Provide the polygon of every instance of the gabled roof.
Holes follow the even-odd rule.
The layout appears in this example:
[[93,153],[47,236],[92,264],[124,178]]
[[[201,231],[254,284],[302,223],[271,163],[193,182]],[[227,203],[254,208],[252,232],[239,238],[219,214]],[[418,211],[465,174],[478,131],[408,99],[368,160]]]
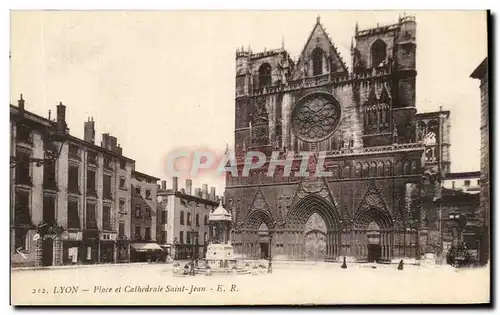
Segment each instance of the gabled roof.
[[484,77],[487,71],[488,67],[488,58],[486,57],[481,63],[473,72],[470,76],[471,78],[480,79]]
[[305,53],[307,48],[312,44],[312,39],[315,34],[323,38],[327,44],[331,55],[336,58],[342,69],[337,72],[348,72],[348,69],[346,65],[341,56],[332,42],[329,36],[326,32],[320,21],[319,15],[316,22],[316,23],[307,40],[297,62],[292,78],[296,79],[300,78],[301,67],[303,63]]

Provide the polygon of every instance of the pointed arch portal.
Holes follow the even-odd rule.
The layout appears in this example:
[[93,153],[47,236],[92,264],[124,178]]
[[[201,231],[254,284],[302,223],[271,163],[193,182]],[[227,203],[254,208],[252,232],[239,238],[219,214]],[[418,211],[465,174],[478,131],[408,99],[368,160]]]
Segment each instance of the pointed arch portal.
[[285,238],[291,242],[287,246],[286,251],[292,259],[334,260],[340,253],[340,228],[341,218],[335,206],[323,198],[312,194],[299,201],[287,215],[286,226],[284,233]]
[[328,199],[312,193],[297,201],[292,202],[291,206],[284,219],[279,219],[277,224],[274,212],[268,207],[252,207],[242,224],[235,234],[239,241],[235,245],[235,251],[250,259],[268,259],[270,254],[277,259],[325,261],[341,261],[343,256],[351,257],[360,262],[373,261],[388,261],[400,257],[415,257],[417,253],[417,236],[415,231],[402,227],[397,222],[399,217],[393,217],[378,190],[373,185],[366,192],[354,214],[350,215],[341,215],[335,204]]
[[253,210],[247,217],[242,231],[244,235],[243,252],[248,257],[259,259],[265,259],[269,258],[271,242],[270,234],[275,231],[270,229],[274,226],[274,221],[270,212],[263,210]]
[[355,248],[355,255],[359,260],[371,262],[378,261],[389,260],[391,256],[390,248],[391,250],[392,220],[390,214],[379,206],[370,205],[359,210],[354,220]]

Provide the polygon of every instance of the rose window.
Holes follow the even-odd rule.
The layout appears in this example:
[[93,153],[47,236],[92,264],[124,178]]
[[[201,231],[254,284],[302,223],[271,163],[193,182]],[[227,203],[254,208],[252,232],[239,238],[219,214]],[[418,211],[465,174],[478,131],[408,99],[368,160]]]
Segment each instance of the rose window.
[[295,135],[300,139],[307,142],[318,142],[329,138],[334,132],[340,120],[340,105],[332,95],[325,93],[315,93],[306,96],[300,100],[295,106],[292,113],[292,128]]

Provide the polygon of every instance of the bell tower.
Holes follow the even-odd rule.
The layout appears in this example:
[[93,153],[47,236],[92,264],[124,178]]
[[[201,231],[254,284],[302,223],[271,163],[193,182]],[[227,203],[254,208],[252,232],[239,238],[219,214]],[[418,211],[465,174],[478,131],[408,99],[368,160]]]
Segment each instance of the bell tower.
[[383,26],[378,25],[374,28],[361,30],[356,23],[354,41],[352,45],[351,52],[353,63],[353,74],[361,79],[370,78],[368,84],[360,88],[358,101],[363,109],[364,123],[364,132],[363,141],[365,146],[387,145],[393,143],[406,143],[414,141],[415,133],[414,117],[416,113],[415,101],[416,81],[416,21],[414,16],[405,16],[399,18],[397,23]]
[[394,99],[393,106],[393,117],[394,123],[397,129],[398,138],[398,142],[410,142],[412,135],[415,131],[415,127],[412,123],[414,120],[416,112],[415,102],[416,88],[416,22],[414,16],[405,16],[399,19],[399,28],[395,38],[395,53],[393,85],[393,95]]

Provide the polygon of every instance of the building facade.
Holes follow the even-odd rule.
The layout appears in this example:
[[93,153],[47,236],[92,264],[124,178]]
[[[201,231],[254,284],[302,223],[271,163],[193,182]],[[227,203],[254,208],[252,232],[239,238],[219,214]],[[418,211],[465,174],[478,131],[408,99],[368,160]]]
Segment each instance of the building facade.
[[[483,213],[486,231],[488,231],[488,242],[489,242],[490,228],[490,184],[489,145],[489,85],[488,62],[488,58],[485,58],[481,64],[477,67],[471,75],[471,77],[480,81],[480,107],[481,115],[480,122],[481,144],[481,149],[480,147],[481,155],[480,168],[481,176],[481,209]],[[484,262],[489,260],[489,243],[486,248],[488,248],[483,258]]]
[[[293,61],[284,48],[256,53],[241,49],[236,52],[235,139],[234,151],[238,162],[238,177],[228,172],[226,180],[225,206],[233,212],[233,244],[237,254],[254,258],[302,259],[337,260],[344,256],[357,261],[375,260],[386,261],[402,257],[417,258],[427,250],[426,244],[431,224],[427,221],[427,209],[431,209],[436,175],[449,171],[449,112],[441,110],[433,113],[418,114],[415,104],[416,52],[416,22],[413,16],[404,16],[394,24],[363,30],[356,25],[351,47],[353,63],[350,71],[318,19],[297,61]],[[248,177],[239,176],[244,165],[243,157],[247,151],[261,151],[267,156],[267,162],[260,168],[251,170]],[[312,169],[319,164],[314,162],[323,159],[323,172],[332,172],[329,176],[300,176],[301,151],[311,155]],[[270,158],[284,161],[271,176],[266,176]],[[291,176],[285,176],[285,157],[291,161]]]
[[[25,101],[20,99],[17,107],[11,105],[11,182],[11,260],[13,266],[44,266],[68,264],[86,264],[124,262],[129,262],[128,252],[128,242],[131,238],[131,212],[132,197],[131,192],[132,174],[135,168],[135,161],[123,155],[116,138],[103,133],[101,146],[95,144],[95,131],[93,118],[84,123],[84,140],[71,136],[66,125],[66,108],[63,104],[58,105],[56,119],[45,118],[25,110]],[[59,144],[51,141],[50,135],[61,126],[65,126],[66,136]],[[47,158],[52,151],[58,151],[54,162]]]
[[157,199],[158,187],[157,182],[160,179],[137,171],[132,171],[132,178],[131,186],[132,196],[132,200],[131,231],[130,231],[133,241],[131,244],[131,261],[146,261],[150,259],[158,258],[158,252],[162,250],[160,246],[156,243],[157,215]]
[[471,194],[480,194],[480,171],[477,172],[471,172],[449,173],[447,174],[443,182],[443,188],[450,189],[450,190],[459,191]]
[[166,181],[162,181],[162,185],[158,195],[158,211],[160,218],[158,221],[158,240],[160,245],[166,250],[168,255],[175,259],[182,259],[201,258],[205,257],[206,248],[208,244],[208,236],[209,228],[208,217],[211,211],[217,207],[219,198],[216,195],[215,187],[211,187],[210,192],[208,191],[208,187],[205,183],[201,188],[196,188],[193,194],[192,189],[192,180],[186,179],[186,187],[178,190],[178,178],[174,177],[172,189],[166,189]]

